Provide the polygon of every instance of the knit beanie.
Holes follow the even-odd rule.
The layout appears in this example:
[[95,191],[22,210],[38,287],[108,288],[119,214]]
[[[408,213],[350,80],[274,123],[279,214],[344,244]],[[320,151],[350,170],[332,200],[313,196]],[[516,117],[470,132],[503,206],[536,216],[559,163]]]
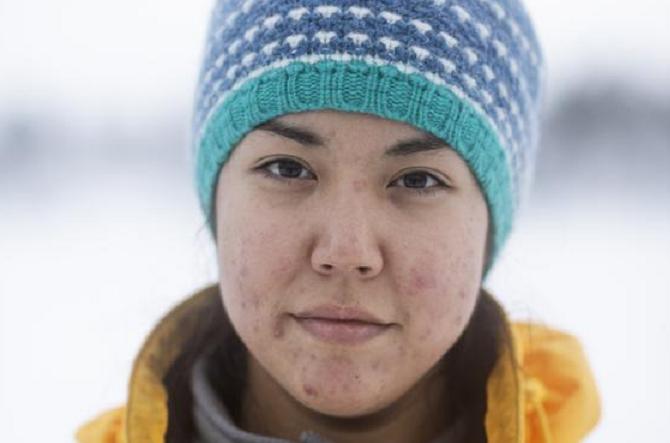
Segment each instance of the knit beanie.
[[199,200],[211,233],[215,237],[213,202],[219,172],[237,143],[257,125],[283,114],[321,109],[367,113],[410,124],[443,140],[459,154],[474,175],[486,201],[491,222],[492,248],[484,273],[485,279],[509,234],[520,207],[529,191],[536,151],[544,59],[528,14],[519,0],[218,0],[213,7],[195,99],[192,136]]

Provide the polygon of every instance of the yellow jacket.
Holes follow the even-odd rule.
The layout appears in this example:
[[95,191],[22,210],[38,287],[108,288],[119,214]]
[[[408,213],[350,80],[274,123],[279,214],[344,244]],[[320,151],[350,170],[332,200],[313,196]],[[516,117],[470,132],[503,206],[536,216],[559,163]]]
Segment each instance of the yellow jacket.
[[[573,336],[536,324],[513,322],[511,326],[512,338],[512,352],[505,351],[496,364],[487,384],[487,410],[485,425],[489,443],[577,443],[593,429],[600,417],[600,401],[592,373],[579,343]],[[169,312],[151,332],[135,360],[129,384],[129,393],[126,405],[102,413],[79,428],[75,436],[80,443],[162,443],[167,427],[167,395],[161,380],[163,375],[177,356],[195,322],[188,314],[209,297],[219,297],[218,287],[213,285],[188,298]]]

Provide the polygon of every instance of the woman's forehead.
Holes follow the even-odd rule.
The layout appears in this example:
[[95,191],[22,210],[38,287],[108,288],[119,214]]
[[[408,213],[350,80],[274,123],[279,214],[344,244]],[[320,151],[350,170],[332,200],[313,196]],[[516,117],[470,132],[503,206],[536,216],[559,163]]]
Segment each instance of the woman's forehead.
[[287,139],[313,151],[329,151],[336,145],[343,143],[356,145],[358,153],[362,146],[369,147],[368,153],[388,159],[409,157],[415,154],[428,154],[447,157],[458,157],[457,153],[443,140],[429,133],[404,122],[396,121],[368,114],[330,110],[320,110],[291,114],[286,114],[258,125],[254,130]]

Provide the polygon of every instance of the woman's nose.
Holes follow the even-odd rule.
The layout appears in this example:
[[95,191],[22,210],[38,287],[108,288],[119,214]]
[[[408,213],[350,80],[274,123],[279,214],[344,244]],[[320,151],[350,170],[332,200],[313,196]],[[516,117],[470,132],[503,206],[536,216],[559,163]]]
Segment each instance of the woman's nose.
[[322,211],[323,217],[320,221],[315,245],[312,255],[312,266],[318,272],[325,275],[343,274],[355,278],[370,278],[378,274],[383,266],[383,259],[377,231],[375,227],[375,215],[365,203],[357,196],[350,194],[339,200],[341,203],[330,207]]

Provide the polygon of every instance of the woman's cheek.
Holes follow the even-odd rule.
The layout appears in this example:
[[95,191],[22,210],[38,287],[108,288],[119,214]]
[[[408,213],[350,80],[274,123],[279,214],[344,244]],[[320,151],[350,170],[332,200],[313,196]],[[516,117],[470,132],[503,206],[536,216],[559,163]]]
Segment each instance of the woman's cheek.
[[246,332],[264,336],[264,339],[278,338],[282,335],[284,325],[278,319],[279,314],[283,311],[284,305],[287,301],[285,289],[289,287],[297,269],[299,256],[292,254],[293,248],[282,233],[278,233],[274,223],[264,230],[257,230],[246,235],[240,235],[237,263],[233,268],[230,276],[235,282],[231,301],[237,306],[238,322],[240,326],[247,324]]
[[473,279],[469,278],[469,274],[477,272],[462,257],[438,257],[427,249],[409,269],[402,294],[404,308],[409,314],[409,331],[412,341],[420,345],[413,348],[417,350],[423,349],[430,354],[430,358],[439,358],[455,342],[467,323],[477,295],[477,288],[470,283]]
[[262,282],[258,280],[259,267],[262,263],[256,263],[252,258],[260,257],[258,248],[259,242],[258,236],[251,233],[245,233],[241,228],[235,236],[232,230],[225,230],[226,238],[220,238],[219,255],[219,261],[220,267],[219,272],[221,292],[226,310],[235,327],[241,335],[247,335],[260,330],[260,315],[266,303],[257,285]]

